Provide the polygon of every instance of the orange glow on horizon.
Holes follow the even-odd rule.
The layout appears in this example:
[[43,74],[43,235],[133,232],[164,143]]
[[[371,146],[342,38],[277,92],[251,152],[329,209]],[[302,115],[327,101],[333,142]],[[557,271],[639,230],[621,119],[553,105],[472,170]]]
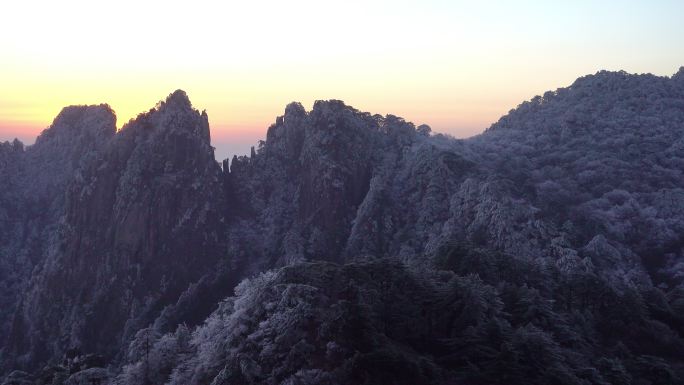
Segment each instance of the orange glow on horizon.
[[[265,103],[254,103],[240,110],[228,108],[222,109],[215,107],[216,114],[210,109],[206,109],[209,116],[212,144],[218,148],[217,155],[248,154],[250,146],[257,146],[258,141],[265,138],[268,127],[275,122],[276,117],[283,114],[285,106],[290,102],[296,100],[290,100],[277,107],[264,105]],[[360,110],[375,113],[398,115],[417,125],[427,123],[437,132],[450,132],[449,128],[455,125],[459,128],[460,137],[475,135],[495,121],[502,113],[491,108],[480,111],[468,105],[460,106],[461,118],[454,120],[452,109],[435,105],[423,111],[409,106],[404,109],[410,114],[402,116],[394,111],[378,111],[371,108],[367,108],[345,101],[349,105]],[[1,140],[10,140],[16,137],[26,144],[31,144],[40,133],[49,126],[62,108],[54,104],[31,114],[20,115],[14,119],[0,118],[0,126]],[[116,104],[110,104],[117,116],[117,127],[120,128],[140,113],[147,111],[156,104],[151,102],[146,104],[141,103],[118,108]],[[201,110],[206,110],[189,94],[194,108]],[[80,102],[80,100],[69,104],[100,104],[106,101]],[[309,112],[313,104],[313,100],[303,104]],[[221,151],[225,146],[230,147],[230,151]],[[389,109],[382,105],[378,107]]]
[[684,10],[684,2],[626,3],[616,7],[610,2],[577,1],[564,3],[533,0],[522,2],[485,2],[429,0],[421,2],[378,0],[350,0],[342,4],[308,0],[244,2],[193,1],[192,6],[176,0],[120,1],[115,4],[79,0],[49,1],[27,0],[4,5],[0,34],[0,140],[10,140],[16,136],[28,143],[52,122],[63,106],[107,103],[117,112],[118,128],[177,89],[186,90],[195,108],[207,111],[218,156],[247,153],[289,102],[298,100],[309,110],[315,100],[339,99],[360,110],[381,114],[394,114],[416,124],[429,124],[433,130],[464,138],[478,133],[523,101],[550,90],[569,85],[578,77],[605,69],[670,76],[684,63],[683,34],[680,17]]

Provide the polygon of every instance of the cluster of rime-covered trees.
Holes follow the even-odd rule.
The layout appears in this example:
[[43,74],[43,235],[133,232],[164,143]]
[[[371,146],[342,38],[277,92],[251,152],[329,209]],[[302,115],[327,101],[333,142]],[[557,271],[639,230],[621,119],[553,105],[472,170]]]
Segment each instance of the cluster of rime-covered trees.
[[477,249],[471,245],[449,244],[440,251],[437,269],[417,271],[387,259],[341,266],[327,263],[304,263],[269,272],[246,281],[203,324],[191,331],[183,327],[164,336],[147,329],[138,334],[129,349],[128,363],[116,380],[122,384],[168,383],[173,384],[231,383],[252,384],[409,384],[646,384],[677,384],[684,379],[684,311],[684,291],[666,293],[650,284],[637,285],[603,276],[588,257],[572,268],[551,262],[531,261],[510,255]]
[[683,257],[684,241],[684,114],[684,69],[671,78],[648,75],[630,75],[623,72],[603,72],[578,79],[574,84],[521,104],[483,134],[467,142],[473,157],[490,166],[500,178],[512,180],[523,196],[541,210],[540,217],[555,224],[575,249],[583,247],[599,234],[611,241],[621,244],[639,257],[654,279],[672,289],[681,283],[682,272],[678,262]]

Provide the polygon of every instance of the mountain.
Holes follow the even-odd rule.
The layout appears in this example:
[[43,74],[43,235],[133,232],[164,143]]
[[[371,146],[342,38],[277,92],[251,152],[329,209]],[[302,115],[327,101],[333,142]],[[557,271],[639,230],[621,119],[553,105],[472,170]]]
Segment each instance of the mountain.
[[521,104],[480,135],[460,141],[392,116],[371,115],[334,100],[316,102],[310,112],[297,103],[289,104],[251,155],[215,162],[206,113],[195,110],[184,92],[179,90],[117,131],[114,114],[107,105],[66,107],[31,147],[17,141],[0,143],[0,282],[1,315],[0,367],[7,384],[149,384],[345,384],[677,384],[684,379],[684,68],[671,78],[602,71]]
[[[65,191],[62,215],[54,230],[57,238],[33,273],[14,318],[9,345],[20,360],[27,351],[33,360],[44,360],[62,353],[61,346],[73,346],[110,355],[116,353],[119,342],[151,320],[150,312],[156,313],[214,266],[220,255],[222,236],[220,229],[223,204],[220,167],[215,162],[209,140],[207,117],[193,110],[185,94],[179,90],[153,111],[142,115],[127,125],[76,171]],[[74,126],[86,126],[91,114],[87,112],[74,119]],[[45,134],[50,134],[60,127],[55,123]]]

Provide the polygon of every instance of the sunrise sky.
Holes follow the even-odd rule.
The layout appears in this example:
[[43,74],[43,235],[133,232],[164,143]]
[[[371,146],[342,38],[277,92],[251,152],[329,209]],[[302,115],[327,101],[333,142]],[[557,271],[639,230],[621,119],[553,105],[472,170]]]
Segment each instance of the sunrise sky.
[[0,140],[18,138],[30,144],[65,105],[109,103],[117,114],[119,127],[176,89],[185,89],[196,108],[208,111],[217,158],[248,152],[290,101],[301,101],[308,110],[316,99],[341,99],[360,110],[401,116],[413,122],[429,124],[435,130],[463,138],[480,132],[517,104],[547,90],[569,85],[575,78],[604,69],[672,76],[684,62],[684,1],[490,1],[396,1],[186,1],[27,1],[3,3],[0,19]]

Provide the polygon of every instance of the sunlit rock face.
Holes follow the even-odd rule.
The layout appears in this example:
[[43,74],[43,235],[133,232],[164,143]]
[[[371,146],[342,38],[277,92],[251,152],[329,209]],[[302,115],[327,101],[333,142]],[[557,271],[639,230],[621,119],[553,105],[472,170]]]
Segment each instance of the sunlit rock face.
[[[602,72],[521,104],[479,136],[459,141],[396,117],[367,114],[335,100],[316,102],[310,112],[297,103],[288,104],[251,155],[215,162],[206,113],[195,110],[183,91],[178,91],[116,132],[114,115],[107,106],[67,107],[32,147],[16,142],[0,144],[0,275],[1,326],[8,332],[0,334],[2,372],[19,369],[11,378],[80,382],[93,378],[123,384],[164,383],[318,383],[381,382],[399,372],[414,383],[527,383],[605,384],[638,382],[656,373],[661,383],[676,383],[682,377],[684,289],[684,87],[680,73],[670,78]],[[543,350],[543,364],[528,353]]]

